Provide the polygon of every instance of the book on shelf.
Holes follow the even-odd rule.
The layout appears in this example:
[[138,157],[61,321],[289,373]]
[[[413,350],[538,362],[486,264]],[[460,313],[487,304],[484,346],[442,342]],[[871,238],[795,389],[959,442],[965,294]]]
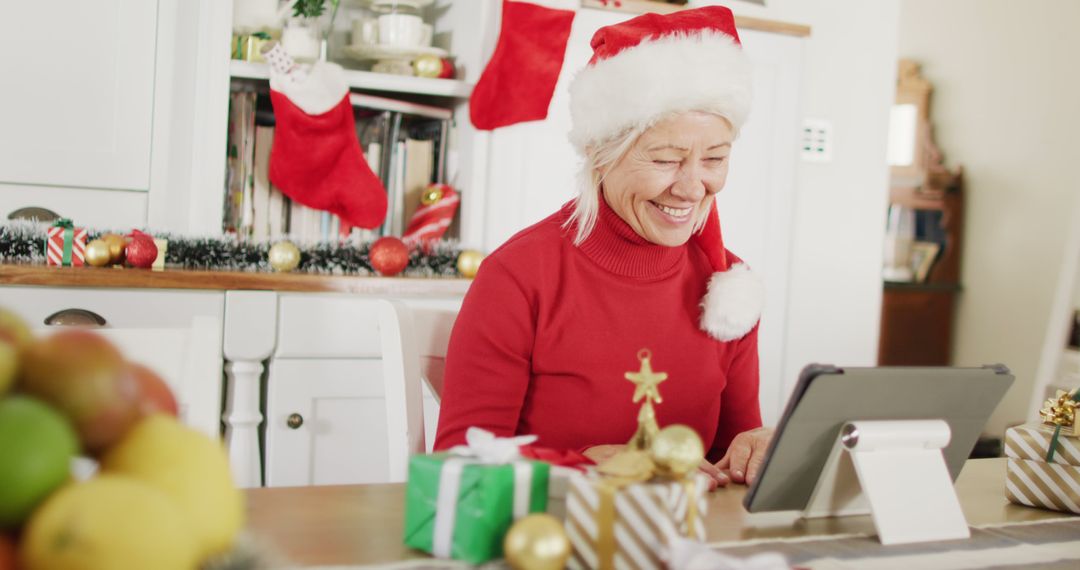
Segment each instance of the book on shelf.
[[271,240],[285,237],[300,242],[335,240],[369,241],[385,235],[401,236],[413,213],[419,208],[424,189],[432,182],[445,182],[447,141],[450,125],[450,110],[407,102],[355,94],[351,95],[354,105],[369,100],[378,103],[379,109],[355,107],[356,133],[366,161],[387,192],[388,211],[385,223],[373,230],[357,229],[334,214],[313,209],[288,198],[269,181],[269,166],[274,134],[274,119],[267,95],[246,89],[231,92],[228,133],[228,152],[223,230],[242,239]]

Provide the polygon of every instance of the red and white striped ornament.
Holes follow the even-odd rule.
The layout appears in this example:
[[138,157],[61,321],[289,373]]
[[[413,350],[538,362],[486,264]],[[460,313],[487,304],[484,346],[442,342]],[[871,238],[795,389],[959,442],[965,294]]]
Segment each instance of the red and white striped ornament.
[[414,243],[439,239],[445,234],[451,222],[460,201],[458,193],[450,186],[446,184],[432,184],[425,189],[421,207],[412,216],[402,238],[407,243]]

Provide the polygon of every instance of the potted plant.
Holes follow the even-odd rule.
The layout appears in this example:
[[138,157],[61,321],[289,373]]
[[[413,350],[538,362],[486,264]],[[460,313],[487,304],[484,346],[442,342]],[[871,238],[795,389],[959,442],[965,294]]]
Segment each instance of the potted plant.
[[[292,8],[292,15],[286,22],[281,41],[284,48],[295,60],[309,62],[326,58],[326,51],[327,39],[339,6],[340,0],[293,0],[290,4]],[[331,16],[325,33],[321,33],[319,19],[325,12],[329,4],[331,11]]]

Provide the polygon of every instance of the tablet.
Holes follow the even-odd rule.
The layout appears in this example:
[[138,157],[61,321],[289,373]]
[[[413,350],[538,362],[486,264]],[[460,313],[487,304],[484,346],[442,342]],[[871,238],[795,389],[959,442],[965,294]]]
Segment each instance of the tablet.
[[922,367],[839,368],[826,365],[808,365],[802,372],[768,449],[760,473],[743,500],[749,512],[803,510],[807,505],[826,460],[843,425],[854,420],[943,419],[951,429],[951,441],[943,451],[949,471],[954,481],[974,446],[989,417],[1015,378],[1004,365],[985,366],[980,368]]

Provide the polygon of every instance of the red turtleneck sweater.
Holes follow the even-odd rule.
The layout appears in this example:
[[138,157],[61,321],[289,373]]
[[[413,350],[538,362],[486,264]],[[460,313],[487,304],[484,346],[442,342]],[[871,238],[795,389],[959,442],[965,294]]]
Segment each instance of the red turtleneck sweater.
[[572,243],[573,232],[562,228],[572,205],[516,235],[486,258],[462,305],[448,347],[436,450],[462,443],[468,426],[479,426],[502,436],[537,434],[539,446],[580,451],[593,445],[626,443],[635,431],[639,404],[631,403],[635,386],[623,374],[639,370],[638,351],[643,348],[651,349],[653,370],[669,374],[659,387],[663,401],[655,407],[660,426],[683,422],[701,434],[710,460],[717,462],[736,434],[759,426],[757,328],[738,341],[718,342],[699,329],[700,303],[712,270],[702,250],[691,242],[675,248],[652,244],[639,236],[601,200],[601,211],[594,231],[579,248]]

